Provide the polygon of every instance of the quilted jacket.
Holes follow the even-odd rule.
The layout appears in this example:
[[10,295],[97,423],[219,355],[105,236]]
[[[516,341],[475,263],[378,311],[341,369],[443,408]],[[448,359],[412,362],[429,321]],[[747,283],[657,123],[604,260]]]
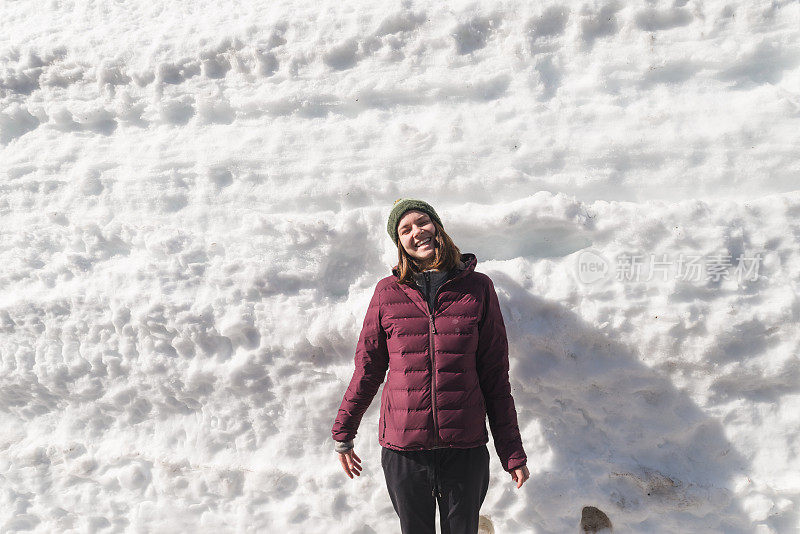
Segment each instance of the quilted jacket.
[[507,336],[499,303],[491,278],[474,270],[477,260],[474,254],[462,254],[460,265],[438,289],[432,314],[419,289],[398,283],[399,273],[393,268],[392,274],[377,283],[364,320],[355,355],[355,370],[340,406],[332,430],[334,440],[343,442],[354,439],[363,415],[386,377],[381,399],[379,426],[379,443],[385,447],[398,450],[421,450],[439,448],[469,448],[487,444],[488,436],[485,422],[488,417],[496,451],[504,469],[510,471],[526,464],[527,459],[522,445],[514,402],[510,391]]

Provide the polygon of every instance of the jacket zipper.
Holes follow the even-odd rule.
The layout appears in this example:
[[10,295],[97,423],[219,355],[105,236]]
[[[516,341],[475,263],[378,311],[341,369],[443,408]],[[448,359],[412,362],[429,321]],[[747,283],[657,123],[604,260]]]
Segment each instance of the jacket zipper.
[[[436,332],[434,318],[436,311],[436,305],[439,291],[454,278],[451,278],[442,283],[437,290],[434,296],[433,303],[433,310],[429,314],[429,346],[431,366],[431,395],[434,430],[434,448],[439,445],[439,434],[436,404],[436,378],[434,337],[433,336]],[[429,273],[424,273],[427,287],[430,288],[430,284]]]
[[[431,392],[432,414],[434,429],[434,441],[433,439],[434,449],[438,444],[438,429],[436,403],[436,379],[435,375],[436,371],[435,365],[434,346],[434,340],[433,335],[435,331],[434,315],[435,311],[436,296],[438,296],[438,289],[437,294],[434,298],[429,311],[429,356],[431,364]],[[430,276],[428,272],[423,272],[427,292],[430,288]]]
[[436,372],[435,363],[433,334],[435,333],[435,326],[433,316],[433,314],[430,314],[429,343],[431,366],[431,390],[432,412],[434,427],[434,447],[438,446],[439,436],[436,405],[436,379],[435,374]]

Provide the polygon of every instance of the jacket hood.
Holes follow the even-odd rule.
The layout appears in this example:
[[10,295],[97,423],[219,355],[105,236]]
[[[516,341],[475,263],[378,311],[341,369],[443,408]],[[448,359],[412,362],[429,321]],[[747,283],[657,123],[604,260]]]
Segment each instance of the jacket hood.
[[[452,279],[465,276],[471,272],[473,272],[477,263],[477,257],[472,253],[462,253],[460,259],[453,272]],[[394,266],[391,271],[396,278],[399,278],[399,270]]]

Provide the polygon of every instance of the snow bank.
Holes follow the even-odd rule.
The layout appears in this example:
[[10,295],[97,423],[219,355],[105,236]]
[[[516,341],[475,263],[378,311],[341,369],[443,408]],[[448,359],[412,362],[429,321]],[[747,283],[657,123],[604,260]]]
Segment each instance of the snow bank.
[[792,532],[800,526],[800,474],[799,253],[800,238],[798,45],[800,6],[795,2],[526,3],[522,2],[307,4],[288,2],[6,3],[0,23],[0,415],[0,529],[4,532],[268,532],[400,532],[380,468],[376,429],[379,399],[367,411],[355,445],[366,469],[358,480],[347,480],[332,449],[330,426],[352,370],[355,343],[372,288],[396,260],[384,229],[389,207],[400,196],[422,197],[436,206],[451,237],[495,282],[509,333],[512,384],[532,478],[517,491],[493,454],[491,486],[483,509],[498,533],[575,533],[585,506],[602,509],[619,532]]

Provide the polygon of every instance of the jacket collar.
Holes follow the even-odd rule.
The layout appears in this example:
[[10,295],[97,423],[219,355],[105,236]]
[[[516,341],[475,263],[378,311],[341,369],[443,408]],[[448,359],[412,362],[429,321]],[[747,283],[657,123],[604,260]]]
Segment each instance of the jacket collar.
[[[463,278],[473,272],[477,262],[475,255],[470,253],[461,254],[461,259],[455,268],[449,274],[448,280],[446,280],[441,284],[443,285],[452,280]],[[441,310],[430,311],[427,304],[418,290],[410,287],[406,284],[399,284],[400,288],[421,311],[426,314],[434,314],[440,312]],[[393,267],[392,272],[396,280],[399,280],[399,271]]]
[[[460,260],[452,272],[452,276],[448,277],[448,279],[454,279],[463,277],[474,271],[477,261],[476,256],[472,253],[465,253],[460,255]],[[391,271],[396,278],[399,278],[399,270],[394,266]]]

